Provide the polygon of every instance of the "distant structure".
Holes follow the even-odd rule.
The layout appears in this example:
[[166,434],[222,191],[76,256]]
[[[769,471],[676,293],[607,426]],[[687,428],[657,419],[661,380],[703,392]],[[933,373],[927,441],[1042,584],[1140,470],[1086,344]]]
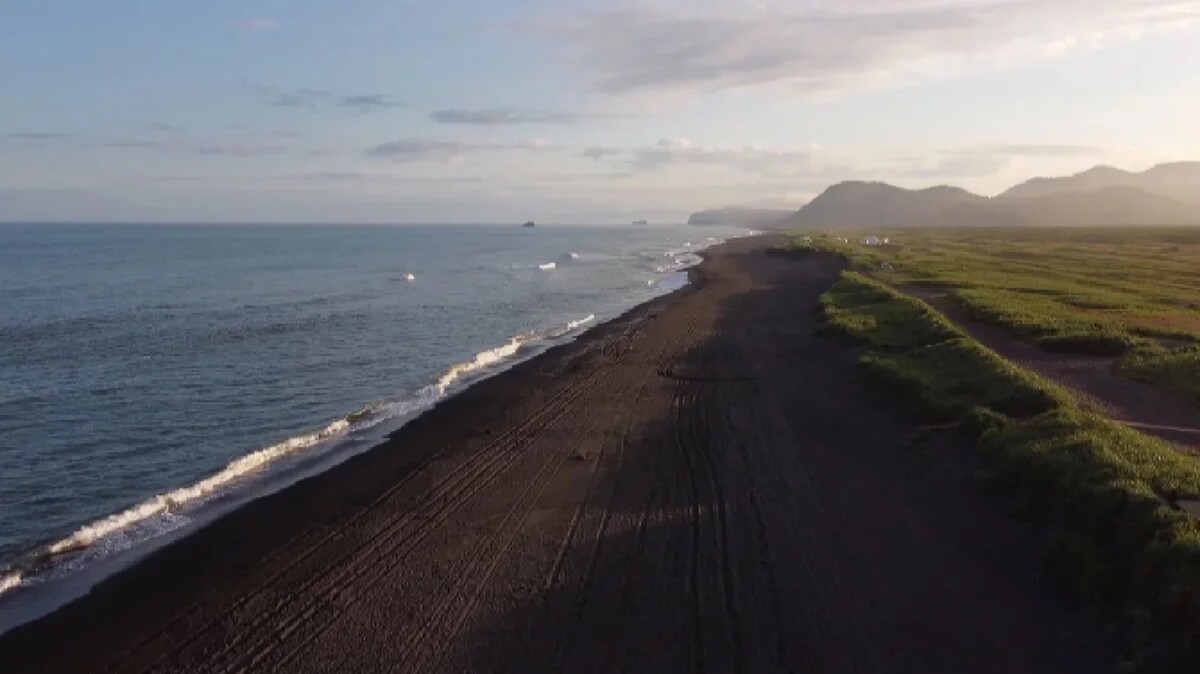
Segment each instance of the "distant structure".
[[527,221],[521,226],[528,228],[530,228],[535,227],[535,223],[532,221]]
[[648,224],[647,220],[641,219],[640,220],[636,220],[631,224],[635,225],[639,225],[643,226]]

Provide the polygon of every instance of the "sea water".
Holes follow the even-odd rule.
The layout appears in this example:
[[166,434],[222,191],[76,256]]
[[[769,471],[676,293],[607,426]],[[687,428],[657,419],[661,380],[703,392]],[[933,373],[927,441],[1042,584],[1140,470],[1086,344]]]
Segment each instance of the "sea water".
[[653,297],[680,287],[701,248],[745,231],[696,227],[310,226],[0,224],[0,607],[31,587],[69,576],[183,530],[220,504],[236,504],[371,446],[396,427],[457,390]]

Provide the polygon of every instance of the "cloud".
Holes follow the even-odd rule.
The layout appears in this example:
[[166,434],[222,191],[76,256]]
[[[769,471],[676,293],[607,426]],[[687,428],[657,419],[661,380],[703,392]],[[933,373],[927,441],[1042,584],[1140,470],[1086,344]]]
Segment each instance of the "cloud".
[[382,109],[400,107],[404,105],[387,94],[377,93],[355,94],[337,94],[329,90],[313,88],[285,89],[276,86],[252,83],[245,84],[265,99],[268,104],[277,107],[304,109],[313,112],[330,107],[335,107],[361,113]]
[[367,155],[403,161],[412,161],[430,158],[448,158],[469,151],[481,149],[481,146],[454,141],[423,138],[409,138],[376,145],[367,151]]
[[161,152],[175,154],[188,154],[202,156],[213,156],[242,158],[281,154],[286,152],[287,148],[278,144],[247,142],[204,142],[177,140],[143,139],[135,139],[96,144],[92,147],[117,150],[140,150]]
[[946,154],[931,165],[920,165],[901,170],[897,173],[902,177],[928,179],[954,179],[973,178],[992,175],[997,173],[1009,164],[1010,158],[1004,155],[977,151],[965,151]]
[[360,112],[366,112],[371,110],[401,107],[403,104],[384,94],[362,94],[356,95],[344,96],[340,101],[340,105],[344,107],[353,109]]
[[325,90],[307,89],[299,89],[294,91],[278,92],[271,97],[270,104],[277,107],[301,108],[315,110],[318,104],[322,103],[332,97],[331,93]]
[[1105,148],[1089,145],[1065,144],[1007,144],[1003,145],[997,145],[992,148],[997,153],[1013,156],[1046,157],[1060,157],[1093,156],[1104,152]]
[[433,138],[416,137],[375,145],[366,151],[367,156],[403,161],[438,160],[447,161],[469,153],[488,151],[521,150],[526,151],[556,151],[562,149],[536,137],[515,142],[471,142]]
[[323,171],[310,173],[267,176],[261,180],[288,182],[298,181],[303,182],[361,182],[380,178],[375,174],[361,172],[339,171]]
[[358,172],[327,171],[296,174],[291,174],[268,176],[261,180],[283,182],[331,182],[335,183],[356,182],[384,182],[400,184],[471,184],[484,182],[483,178],[476,176],[403,176],[389,174]]
[[1010,164],[1014,158],[1041,158],[1086,157],[1101,155],[1106,151],[1103,147],[1079,144],[1033,143],[998,143],[945,150],[931,155],[935,161],[931,164],[923,163],[920,156],[909,155],[896,158],[909,166],[899,171],[902,177],[958,180],[995,175]]
[[272,30],[279,27],[280,23],[276,19],[266,18],[250,18],[246,19],[230,21],[228,25],[229,29],[244,31],[259,31]]
[[356,183],[387,183],[401,185],[426,184],[430,185],[453,184],[473,184],[485,182],[484,178],[477,176],[424,176],[409,176],[381,173],[350,171],[317,171],[305,173],[229,177],[229,175],[170,175],[158,176],[151,179],[156,182],[206,182],[217,183],[226,182],[241,183],[249,181],[268,183],[328,183],[333,184]]
[[158,122],[154,122],[147,124],[147,129],[151,131],[175,134],[184,132],[182,128],[160,121]]
[[38,141],[48,141],[59,140],[74,137],[76,134],[68,132],[12,132],[5,134],[5,137],[14,139]]
[[445,109],[433,111],[429,116],[431,120],[439,123],[488,126],[495,125],[521,125],[548,124],[567,125],[599,120],[619,118],[621,115],[532,109],[492,108],[475,110],[459,109]]
[[619,156],[626,151],[617,148],[598,146],[591,146],[583,150],[583,156],[598,161],[605,159],[606,157]]
[[698,92],[787,82],[812,93],[902,84],[972,69],[992,68],[1039,58],[1052,58],[1072,49],[1181,27],[1200,17],[1200,0],[936,0],[855,0],[837,3],[798,2],[781,9],[745,2],[659,2],[655,7],[593,13],[574,18],[543,20],[532,28],[560,40],[589,74],[595,88],[606,93],[632,93],[676,90]]
[[[753,144],[737,146],[713,146],[699,145],[686,138],[671,137],[662,139],[652,145],[630,149],[624,160],[634,171],[655,171],[674,166],[686,165],[719,167],[762,176],[790,176],[804,174],[812,168],[812,154],[805,150],[773,149]],[[609,151],[602,154],[614,154]]]

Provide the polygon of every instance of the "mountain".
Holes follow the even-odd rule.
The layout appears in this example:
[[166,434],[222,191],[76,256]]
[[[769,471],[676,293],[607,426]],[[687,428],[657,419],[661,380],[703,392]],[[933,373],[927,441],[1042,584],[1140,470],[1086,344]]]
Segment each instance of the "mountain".
[[1106,188],[1130,185],[1136,175],[1117,168],[1106,166],[1098,166],[1075,175],[1066,177],[1036,177],[1009,189],[996,198],[1002,201],[1042,197],[1063,193],[1078,192],[1088,192]]
[[1119,225],[1200,225],[1200,207],[1133,187],[1123,186],[1112,186],[1089,191],[1052,193],[1041,196],[1016,200],[996,200],[989,206],[1018,215],[1026,226],[1094,226]]
[[857,228],[867,226],[898,227],[943,226],[957,224],[973,210],[987,206],[989,199],[959,188],[943,186],[919,190],[908,190],[880,182],[843,182],[829,188],[810,203],[786,220],[788,227],[820,229]]
[[689,216],[688,225],[724,225],[768,227],[792,215],[794,211],[758,208],[729,207],[725,208],[707,210],[695,213]]
[[1111,167],[1100,166],[1072,176],[1057,178],[1035,178],[1013,187],[996,198],[1000,201],[1009,201],[1061,194],[1093,192],[1110,188],[1132,188],[1154,195],[1200,206],[1200,162],[1180,162],[1158,165],[1141,173],[1134,173]]
[[1065,178],[1036,178],[1025,182],[992,199],[952,187],[937,187],[911,191],[880,182],[846,182],[834,185],[782,223],[784,227],[813,229],[984,226],[1009,226],[1200,225],[1200,162],[1162,164],[1140,174],[1103,165]]

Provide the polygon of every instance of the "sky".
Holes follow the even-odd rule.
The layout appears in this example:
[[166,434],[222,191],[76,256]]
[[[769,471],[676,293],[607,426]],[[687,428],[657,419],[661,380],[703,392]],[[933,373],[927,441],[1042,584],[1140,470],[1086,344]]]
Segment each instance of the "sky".
[[1102,163],[1139,171],[1160,162],[1200,159],[1200,0],[866,0],[759,2],[736,0],[453,0],[205,0],[6,0],[0,14],[0,220],[68,221],[416,223],[525,221],[574,223],[675,222],[700,209],[736,205],[794,208],[841,180],[885,180],[908,188],[951,183],[991,196],[1031,176],[1068,174]]

